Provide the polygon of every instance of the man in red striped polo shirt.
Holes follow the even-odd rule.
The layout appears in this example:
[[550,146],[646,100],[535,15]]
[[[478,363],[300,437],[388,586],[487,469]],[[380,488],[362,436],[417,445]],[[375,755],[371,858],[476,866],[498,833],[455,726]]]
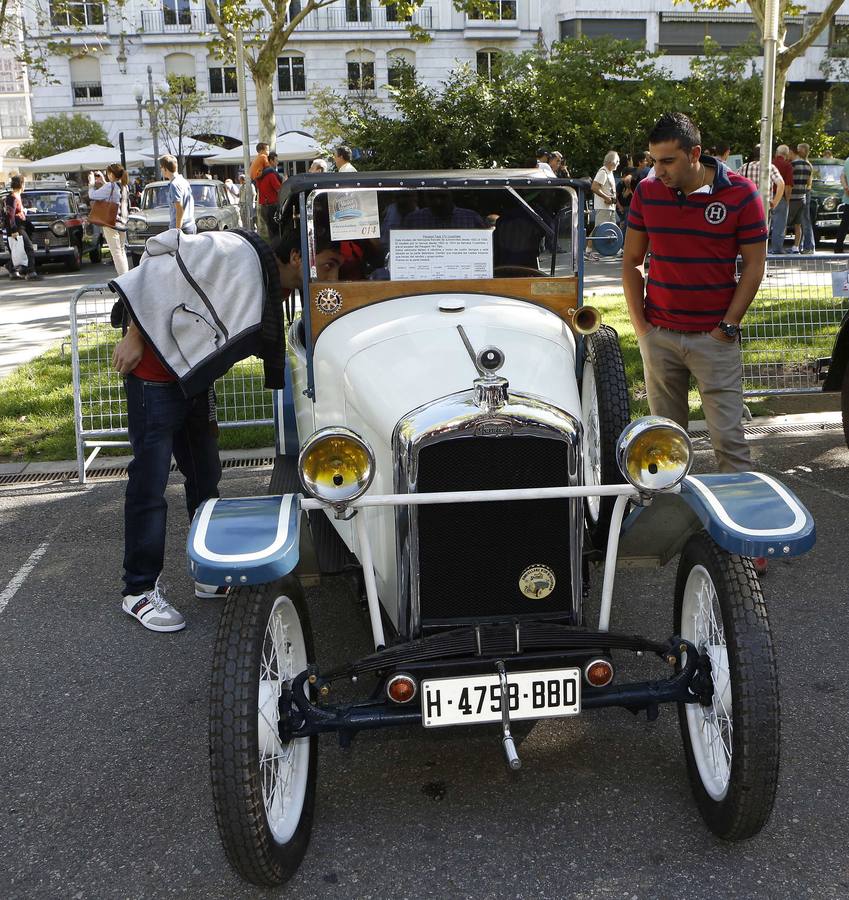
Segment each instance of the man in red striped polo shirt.
[[[682,113],[667,113],[659,119],[649,137],[649,149],[654,162],[654,177],[641,180],[631,201],[623,258],[623,288],[643,360],[650,411],[688,427],[688,388],[691,374],[697,383],[720,472],[750,470],[752,461],[742,425],[743,410],[740,324],[761,283],[765,267],[767,232],[763,206],[756,187],[751,181],[730,171],[721,161],[702,155],[699,129]],[[650,272],[645,280],[641,266],[651,249]],[[738,253],[744,265],[739,281],[736,276]]]

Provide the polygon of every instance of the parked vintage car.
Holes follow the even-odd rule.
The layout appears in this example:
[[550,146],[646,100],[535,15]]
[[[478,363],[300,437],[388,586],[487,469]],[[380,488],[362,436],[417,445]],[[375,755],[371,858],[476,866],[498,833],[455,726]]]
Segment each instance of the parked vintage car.
[[[84,219],[88,209],[81,201],[76,191],[51,187],[26,189],[22,192],[21,200],[32,228],[31,238],[35,247],[36,259],[39,264],[62,262],[68,270],[75,271],[80,269],[83,255],[88,254],[92,263],[99,262],[101,238]],[[0,264],[6,265],[10,253],[3,240],[0,244]],[[1,206],[8,191],[0,195]]]
[[[729,841],[757,834],[771,814],[778,773],[779,711],[774,652],[764,600],[750,556],[791,557],[812,547],[815,529],[810,515],[788,489],[764,473],[690,475],[692,448],[686,431],[668,420],[650,416],[632,421],[618,334],[582,303],[585,182],[548,179],[538,170],[451,172],[367,172],[290,177],[281,210],[285,258],[301,280],[298,308],[289,308],[287,387],[276,399],[278,451],[269,497],[209,499],[196,514],[188,540],[189,570],[196,580],[229,586],[213,656],[210,722],[212,788],[219,830],[229,861],[243,877],[258,884],[281,884],[296,870],[307,847],[313,815],[320,733],[334,732],[345,746],[359,730],[404,725],[432,729],[493,722],[509,770],[521,768],[515,733],[542,718],[576,716],[610,705],[656,717],[661,704],[676,703],[695,802],[710,830]],[[315,656],[308,603],[298,579],[300,538],[311,538],[323,574],[358,571],[372,631],[373,651],[327,668]],[[616,565],[661,565],[679,559],[668,633],[631,636],[611,630]],[[624,656],[646,670],[641,681],[619,674]],[[591,578],[602,579],[599,608],[585,605]],[[657,604],[666,598],[630,594],[627,601]]]
[[[147,238],[169,229],[168,181],[160,181],[147,184],[143,190],[140,208],[129,216],[127,237],[128,249],[135,265],[140,260]],[[195,205],[195,218],[199,231],[226,230],[240,227],[239,209],[229,203],[222,182],[208,179],[189,179]]]
[[823,236],[833,236],[837,232],[840,223],[843,192],[839,178],[843,172],[844,160],[835,158],[817,158],[811,160],[813,168],[813,179],[811,191],[811,214],[817,243]]

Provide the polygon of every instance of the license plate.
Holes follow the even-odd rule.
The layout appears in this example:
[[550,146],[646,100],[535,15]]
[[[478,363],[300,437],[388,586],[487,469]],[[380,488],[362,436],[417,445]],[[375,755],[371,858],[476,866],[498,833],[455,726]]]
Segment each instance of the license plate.
[[[430,680],[422,683],[422,719],[424,727],[501,722],[501,689],[498,674],[488,675]],[[533,719],[577,715],[580,711],[580,670],[576,668],[566,669],[507,673],[508,705],[511,720]]]

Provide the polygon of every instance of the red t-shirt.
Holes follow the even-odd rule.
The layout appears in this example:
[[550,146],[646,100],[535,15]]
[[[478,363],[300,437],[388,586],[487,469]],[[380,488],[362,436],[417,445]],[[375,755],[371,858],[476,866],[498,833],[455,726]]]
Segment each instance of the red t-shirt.
[[648,234],[651,257],[645,300],[645,316],[650,324],[682,332],[708,331],[723,319],[736,289],[736,262],[740,245],[765,242],[768,236],[761,197],[752,181],[731,171],[723,164],[710,159],[707,164],[718,168],[710,192],[685,195],[666,186],[657,178],[642,179],[634,193],[629,212],[628,227]]
[[164,382],[172,382],[177,380],[164,366],[145,340],[143,354],[140,361],[132,373],[135,377],[145,381]]
[[258,178],[256,182],[258,193],[259,205],[277,205],[278,191],[282,184],[282,181],[277,172],[273,171],[267,171]]
[[784,198],[789,199],[791,189],[793,184],[793,171],[792,164],[786,158],[777,155],[772,161],[778,170],[785,183],[785,189]]

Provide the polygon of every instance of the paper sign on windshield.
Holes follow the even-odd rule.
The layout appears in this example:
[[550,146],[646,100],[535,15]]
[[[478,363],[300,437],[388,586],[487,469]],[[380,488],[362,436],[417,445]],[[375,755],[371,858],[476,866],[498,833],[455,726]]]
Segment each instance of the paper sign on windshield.
[[335,241],[380,238],[380,226],[377,191],[357,191],[355,192],[333,192],[328,195],[331,240]]
[[392,280],[471,279],[493,278],[493,264],[492,229],[406,230],[395,229],[391,231],[390,268]]

